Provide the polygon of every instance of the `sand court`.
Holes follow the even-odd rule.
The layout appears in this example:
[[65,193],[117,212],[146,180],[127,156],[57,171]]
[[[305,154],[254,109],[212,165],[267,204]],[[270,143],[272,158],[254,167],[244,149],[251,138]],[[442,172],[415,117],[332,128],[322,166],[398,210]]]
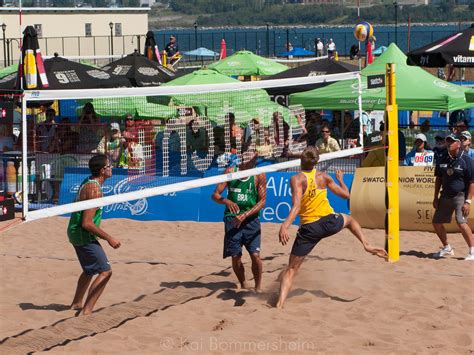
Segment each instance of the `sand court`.
[[[457,256],[443,260],[436,260],[431,257],[440,245],[435,234],[424,232],[401,232],[401,261],[393,265],[365,253],[354,237],[347,231],[321,242],[303,264],[283,310],[272,308],[277,298],[279,275],[286,265],[291,246],[278,245],[278,224],[263,224],[262,254],[263,264],[263,294],[237,289],[229,260],[222,260],[223,223],[141,222],[123,219],[103,220],[103,228],[122,241],[122,248],[114,250],[103,244],[112,266],[113,275],[93,314],[87,317],[75,317],[75,312],[68,309],[80,270],[75,254],[66,237],[67,218],[56,217],[17,226],[2,233],[0,240],[0,280],[2,287],[0,295],[0,352],[5,354],[48,351],[54,353],[75,352],[84,354],[109,352],[128,353],[213,352],[251,352],[392,353],[468,353],[473,351],[474,309],[474,264],[461,260],[468,251],[460,234],[449,235]],[[380,230],[364,230],[373,245],[383,246],[384,232]],[[251,278],[248,255],[243,255],[247,270],[247,278]]]

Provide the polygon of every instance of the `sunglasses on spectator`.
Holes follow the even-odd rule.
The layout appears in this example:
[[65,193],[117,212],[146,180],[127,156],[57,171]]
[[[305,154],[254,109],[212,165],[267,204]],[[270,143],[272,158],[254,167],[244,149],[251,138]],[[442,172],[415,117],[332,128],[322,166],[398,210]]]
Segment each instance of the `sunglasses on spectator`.
[[320,132],[326,133],[330,133],[330,131],[328,130],[323,130]]

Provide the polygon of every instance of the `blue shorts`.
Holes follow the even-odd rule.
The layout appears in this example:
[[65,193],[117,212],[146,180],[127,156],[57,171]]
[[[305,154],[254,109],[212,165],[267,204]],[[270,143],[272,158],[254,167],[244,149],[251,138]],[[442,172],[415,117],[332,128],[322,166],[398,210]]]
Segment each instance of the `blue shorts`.
[[305,256],[310,253],[317,243],[323,239],[339,232],[344,228],[344,217],[340,214],[332,214],[325,216],[314,222],[301,225],[297,233],[291,252],[292,255],[299,256]]
[[76,253],[83,270],[86,275],[94,275],[103,272],[111,270],[110,264],[104,251],[99,242],[97,241],[81,246],[74,246]]
[[241,224],[239,228],[234,228],[231,222],[234,218],[233,216],[224,217],[225,233],[223,257],[224,258],[231,256],[242,256],[242,246],[244,246],[250,254],[259,253],[261,244],[261,228],[260,221],[258,216],[252,217]]

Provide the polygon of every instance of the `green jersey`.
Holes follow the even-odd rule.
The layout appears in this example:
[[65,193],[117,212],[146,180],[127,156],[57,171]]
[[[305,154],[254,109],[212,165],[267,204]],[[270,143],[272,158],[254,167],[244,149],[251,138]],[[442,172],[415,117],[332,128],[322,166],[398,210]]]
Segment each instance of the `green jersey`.
[[[70,243],[76,246],[80,246],[85,245],[97,240],[96,236],[83,228],[82,223],[83,211],[79,211],[77,212],[73,212],[70,219],[67,232]],[[97,184],[101,190],[100,184],[95,180],[87,178],[81,183],[76,199],[78,202],[82,189],[88,184]],[[101,222],[102,212],[102,208],[98,208],[93,218],[93,223],[97,226],[99,226]]]
[[[232,201],[238,205],[240,211],[238,214],[242,214],[249,210],[257,204],[258,200],[258,192],[255,181],[256,181],[256,176],[252,176],[241,180],[239,179],[228,182],[228,190],[227,199]],[[226,206],[224,214],[225,217],[230,216],[236,216],[237,214],[231,212]],[[255,214],[259,216],[259,212]]]

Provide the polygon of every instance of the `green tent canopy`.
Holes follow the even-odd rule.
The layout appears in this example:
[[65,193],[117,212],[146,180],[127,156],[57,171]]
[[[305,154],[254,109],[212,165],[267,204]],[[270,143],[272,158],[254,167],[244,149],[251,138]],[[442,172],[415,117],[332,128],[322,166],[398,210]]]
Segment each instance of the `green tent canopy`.
[[253,54],[252,52],[243,50],[235,53],[235,54],[208,66],[208,68],[218,71],[219,73],[231,76],[251,76],[255,75],[258,76],[264,76],[277,74],[288,69],[288,67],[272,60]]
[[[182,106],[193,107],[197,109],[199,114],[207,117],[213,121],[223,117],[230,112],[234,113],[238,124],[246,125],[252,118],[258,118],[263,125],[269,126],[273,112],[280,112],[289,125],[296,125],[297,121],[286,107],[280,105],[270,100],[268,93],[262,89],[254,89],[242,91],[215,92],[192,94],[175,94],[171,96],[147,97],[148,101],[154,102],[164,105]],[[180,77],[162,85],[163,86],[201,85],[240,82],[237,80],[229,77],[212,70],[202,69]]]
[[[385,74],[387,63],[395,63],[396,79],[396,100],[399,110],[451,111],[471,107],[473,105],[466,102],[465,88],[439,79],[419,67],[407,65],[405,56],[395,44],[391,44],[385,52],[370,65],[361,71],[362,81],[362,104],[364,110],[384,110],[386,103],[386,88],[367,89],[367,76]],[[332,109],[336,110],[351,109],[358,109],[358,80],[346,80],[337,82],[322,88],[290,95],[291,104],[301,104],[306,109]]]

